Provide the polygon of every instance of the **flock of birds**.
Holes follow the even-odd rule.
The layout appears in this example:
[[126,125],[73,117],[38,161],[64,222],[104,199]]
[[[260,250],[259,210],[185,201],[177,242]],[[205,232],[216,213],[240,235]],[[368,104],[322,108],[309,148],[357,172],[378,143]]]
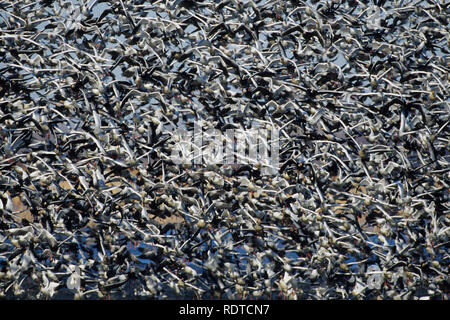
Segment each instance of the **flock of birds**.
[[[449,113],[449,1],[388,1],[330,0],[326,1],[224,0],[209,1],[79,0],[0,1],[0,296],[9,299],[145,299],[448,299],[449,285]],[[174,147],[173,128],[192,128],[194,122],[223,132],[231,128],[247,130],[257,125],[280,130],[279,170],[273,175],[261,175],[262,167],[252,164],[173,164],[170,155]]]

